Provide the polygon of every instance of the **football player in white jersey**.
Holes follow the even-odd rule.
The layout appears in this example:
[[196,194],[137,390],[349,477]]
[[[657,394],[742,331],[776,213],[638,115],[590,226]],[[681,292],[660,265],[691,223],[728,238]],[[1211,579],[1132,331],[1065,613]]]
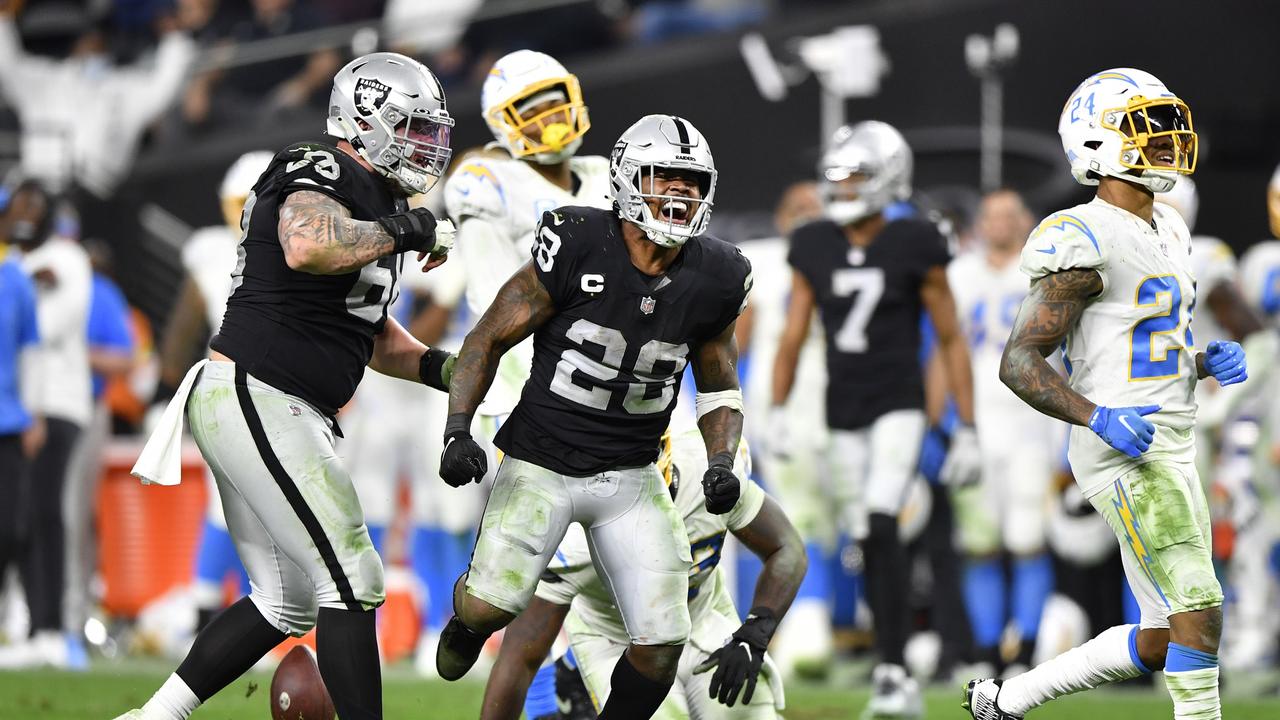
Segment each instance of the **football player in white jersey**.
[[[740,445],[734,471],[741,483],[742,493],[730,513],[719,515],[708,513],[697,480],[706,469],[707,461],[702,435],[695,429],[665,437],[659,463],[689,534],[694,564],[690,570],[689,605],[692,627],[689,646],[681,657],[676,682],[653,718],[665,720],[774,719],[784,704],[780,676],[765,652],[773,632],[798,590],[807,563],[803,543],[781,508],[750,479],[750,459],[745,442]],[[583,678],[597,708],[602,707],[609,694],[610,674],[629,643],[626,629],[603,581],[592,564],[585,534],[575,525],[560,545],[528,608],[508,627],[498,661],[489,678],[481,720],[516,720],[528,684],[564,626]],[[726,533],[731,533],[765,562],[746,623],[740,622],[719,564]]]
[[[591,123],[577,78],[552,56],[530,50],[517,50],[497,60],[485,80],[481,98],[483,116],[495,139],[484,151],[465,158],[448,179],[443,193],[448,214],[458,225],[459,252],[467,270],[466,299],[469,309],[477,318],[484,313],[508,278],[527,262],[536,224],[545,211],[568,205],[610,208],[608,159],[600,156],[575,156]],[[500,363],[498,375],[479,412],[479,429],[483,437],[491,440],[503,418],[513,409],[529,373],[532,356],[532,339],[526,340],[507,353]]]
[[[217,192],[225,224],[199,228],[191,236],[182,250],[181,259],[186,276],[175,306],[167,322],[160,353],[160,380],[154,403],[158,411],[163,409],[197,354],[202,353],[209,338],[219,328],[231,290],[241,232],[241,215],[254,184],[270,164],[274,153],[268,151],[251,151],[239,157],[227,170]],[[197,614],[195,630],[199,630],[225,605],[223,584],[229,574],[234,573],[240,578],[241,591],[248,592],[248,579],[235,550],[212,474],[206,469],[208,496],[205,519],[196,553],[193,591]]]
[[[999,378],[1034,409],[1073,424],[1068,459],[1083,493],[1118,535],[1127,579],[1141,607],[1141,624],[1117,626],[1027,672],[1006,680],[971,680],[963,704],[977,720],[1013,719],[1059,696],[1163,668],[1177,719],[1220,719],[1217,652],[1221,632],[1223,595],[1212,565],[1208,504],[1194,465],[1195,383],[1210,376],[1223,386],[1247,379],[1244,351],[1237,342],[1214,340],[1198,353],[1188,323],[1196,299],[1188,228],[1176,211],[1153,200],[1195,169],[1197,144],[1189,107],[1152,74],[1124,67],[1091,75],[1069,95],[1058,128],[1076,181],[1099,188],[1093,201],[1049,216],[1035,229],[1023,250],[1021,267],[1033,279],[1002,358]],[[1044,360],[1064,343],[1069,378],[1064,378]]]
[[[977,220],[977,234],[983,243],[974,251],[959,256],[947,267],[948,278],[956,303],[956,313],[970,343],[973,374],[974,413],[982,459],[981,483],[957,490],[954,495],[960,548],[968,557],[964,582],[965,601],[979,659],[998,669],[1002,664],[998,646],[1007,621],[1013,620],[1021,639],[1018,655],[1011,668],[1030,665],[1044,604],[1053,588],[1052,564],[1045,550],[1049,487],[1058,456],[1062,425],[1025,405],[998,380],[1000,358],[1020,305],[1028,291],[1028,279],[1018,268],[1019,253],[1035,221],[1018,193],[1001,189],[984,197]],[[1003,549],[1013,556],[1007,585],[1000,553]]]

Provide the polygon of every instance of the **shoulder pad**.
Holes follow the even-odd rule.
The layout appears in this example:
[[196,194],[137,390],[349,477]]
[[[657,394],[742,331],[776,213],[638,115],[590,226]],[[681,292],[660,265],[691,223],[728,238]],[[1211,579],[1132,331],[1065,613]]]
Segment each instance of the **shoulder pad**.
[[444,188],[445,205],[449,216],[460,221],[468,216],[488,220],[499,219],[507,215],[507,199],[500,177],[499,164],[504,161],[490,159],[480,156],[472,156],[462,163],[449,177]]
[[1046,218],[1033,230],[1022,251],[1021,266],[1024,272],[1034,278],[1071,268],[1100,268],[1104,263],[1104,248],[1084,214],[1073,211],[1055,213]]
[[581,174],[594,176],[605,175],[609,172],[609,160],[602,156],[576,156],[570,159],[570,165],[572,170]]
[[293,186],[293,190],[311,186],[340,200],[345,196],[338,189],[350,179],[339,158],[343,155],[342,151],[332,145],[316,142],[291,144],[275,156],[269,169],[268,174],[281,179],[285,186]]

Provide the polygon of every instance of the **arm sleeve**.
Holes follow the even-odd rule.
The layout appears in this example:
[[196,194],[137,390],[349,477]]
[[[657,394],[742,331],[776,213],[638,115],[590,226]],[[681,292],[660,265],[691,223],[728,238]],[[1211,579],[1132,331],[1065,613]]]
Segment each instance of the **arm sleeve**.
[[0,74],[0,90],[11,105],[17,106],[24,98],[24,92],[48,87],[51,76],[56,70],[56,63],[51,60],[28,55],[23,48],[16,26],[11,17],[0,17],[0,67],[5,68]]
[[1058,213],[1047,218],[1032,232],[1021,253],[1020,269],[1034,280],[1053,273],[1073,269],[1096,269],[1106,284],[1104,246],[1086,222],[1076,214]]

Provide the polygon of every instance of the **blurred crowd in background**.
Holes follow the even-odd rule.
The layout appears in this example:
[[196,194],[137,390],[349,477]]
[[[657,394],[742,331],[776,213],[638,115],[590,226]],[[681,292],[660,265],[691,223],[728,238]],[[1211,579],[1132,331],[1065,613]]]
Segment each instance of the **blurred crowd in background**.
[[[656,46],[689,35],[730,33],[769,22],[783,11],[781,0],[599,0],[595,2],[472,0],[0,0],[0,378],[0,666],[84,667],[93,653],[161,652],[180,657],[194,630],[243,582],[224,524],[198,514],[189,533],[204,550],[145,606],[125,611],[106,602],[114,579],[102,540],[103,467],[120,466],[153,410],[204,348],[218,314],[200,287],[200,269],[233,267],[234,255],[210,257],[196,235],[238,236],[239,209],[270,153],[229,169],[222,185],[200,190],[221,203],[228,223],[188,233],[172,251],[174,270],[187,276],[159,318],[121,291],[132,269],[112,262],[127,246],[112,218],[112,205],[140,150],[175,154],[227,133],[249,134],[302,119],[318,128],[334,72],[349,56],[382,47],[423,59],[449,90],[474,88],[497,57],[520,46],[542,49],[574,69],[575,56],[631,46]],[[1063,458],[1043,512],[1049,572],[1032,595],[993,597],[981,574],[1019,572],[1009,551],[974,561],[956,541],[965,502],[936,483],[949,425],[944,401],[931,403],[931,431],[902,531],[912,544],[915,629],[909,660],[919,673],[946,679],[959,664],[988,663],[997,669],[1053,655],[1138,612],[1126,590],[1114,535],[1077,492]],[[449,491],[435,475],[444,398],[370,374],[343,419],[349,463],[374,537],[421,616],[415,636],[424,672],[430,672],[432,641],[448,617],[447,590],[466,564],[480,505]],[[1215,550],[1228,596],[1224,668],[1261,669],[1276,663],[1280,506],[1280,403],[1263,403],[1205,418],[1203,466],[1216,513]],[[785,487],[769,470],[820,478],[825,436],[817,431],[793,468],[758,462],[759,479],[782,503],[811,546],[810,576],[779,637],[778,653],[795,672],[823,674],[829,655],[867,651],[869,626],[859,593],[860,553],[826,513],[820,482]],[[779,177],[776,214],[718,212],[710,231],[740,242],[755,266],[757,286],[749,319],[741,323],[748,437],[756,437],[770,402],[768,377],[788,289],[785,236],[792,227],[823,212],[815,184]],[[911,211],[944,224],[961,254],[1020,244],[1045,212],[1009,189],[990,192],[952,182],[932,193],[928,177],[919,177]],[[453,261],[426,279],[408,278],[396,310],[407,328],[426,341],[456,350],[471,320],[462,302],[461,270]],[[1255,245],[1233,273],[1244,297],[1273,324],[1280,307],[1280,254],[1271,240]],[[821,352],[808,348],[797,397],[821,395]],[[482,123],[476,108],[450,105],[459,125]],[[834,0],[787,1],[787,10],[835,5]],[[753,570],[745,557],[737,567],[740,585],[749,589]],[[400,438],[376,431],[390,425],[423,429]],[[1259,184],[1248,199],[1263,214],[1267,189]],[[421,423],[373,421],[391,413],[422,419]],[[1180,207],[1193,225],[1195,207]],[[1280,236],[1280,206],[1271,229]]]

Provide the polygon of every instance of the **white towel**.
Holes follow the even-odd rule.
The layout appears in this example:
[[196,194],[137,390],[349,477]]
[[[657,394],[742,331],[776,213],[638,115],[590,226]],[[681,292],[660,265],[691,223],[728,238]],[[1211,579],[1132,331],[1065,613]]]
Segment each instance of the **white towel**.
[[191,367],[179,385],[175,394],[166,407],[157,425],[149,437],[131,471],[132,476],[139,478],[144,484],[176,485],[181,482],[182,435],[186,404],[195,381],[200,371],[210,360],[202,359]]

